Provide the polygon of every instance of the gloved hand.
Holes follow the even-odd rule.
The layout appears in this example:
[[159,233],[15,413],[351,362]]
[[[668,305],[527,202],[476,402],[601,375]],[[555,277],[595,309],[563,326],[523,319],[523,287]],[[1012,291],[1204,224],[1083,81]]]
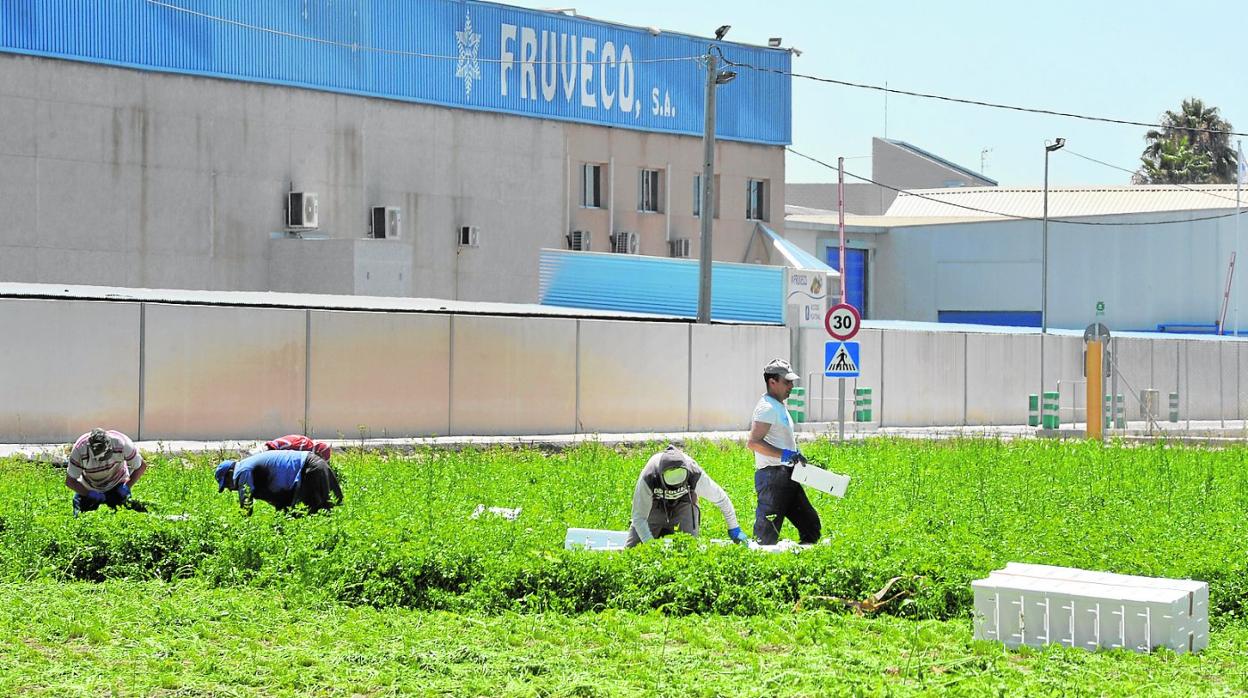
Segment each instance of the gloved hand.
[[740,527],[734,527],[728,531],[731,540],[735,543],[744,544],[749,542],[749,537],[742,531]]
[[808,462],[800,452],[795,450],[783,449],[782,452],[781,461],[790,465],[806,464]]

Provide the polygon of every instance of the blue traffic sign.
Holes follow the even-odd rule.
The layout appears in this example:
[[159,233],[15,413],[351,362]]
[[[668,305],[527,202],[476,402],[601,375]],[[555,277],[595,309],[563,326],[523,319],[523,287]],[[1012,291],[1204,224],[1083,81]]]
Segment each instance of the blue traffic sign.
[[849,341],[826,341],[825,346],[825,377],[834,378],[857,378],[860,374],[860,343]]

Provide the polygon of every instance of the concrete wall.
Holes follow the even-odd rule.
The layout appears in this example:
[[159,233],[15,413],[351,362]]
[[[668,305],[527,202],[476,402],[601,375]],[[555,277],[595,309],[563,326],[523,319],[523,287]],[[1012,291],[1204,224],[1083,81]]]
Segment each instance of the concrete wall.
[[[325,437],[532,434],[746,429],[751,409],[763,391],[761,368],[771,358],[791,356],[789,329],[774,326],[694,324],[545,317],[478,316],[141,303],[0,299],[0,351],[11,367],[0,375],[0,442],[66,442],[97,425],[113,426],[145,440],[250,439],[297,431]],[[874,327],[860,331],[862,377],[846,385],[846,415],[851,419],[854,387],[872,387],[874,421],[887,426],[1025,424],[1028,394],[1046,389],[1061,387],[1064,421],[1076,419],[1071,404],[1083,398],[1082,337],[1031,332],[972,332],[929,327]],[[1248,341],[1232,339],[1158,339],[1118,337],[1115,351],[1129,418],[1138,419],[1136,396],[1144,387],[1160,390],[1163,410],[1169,391],[1179,390],[1183,419],[1244,418]],[[799,333],[796,364],[808,393],[807,421],[835,421],[837,381],[822,379],[825,334],[813,329]]]
[[[606,249],[607,212],[571,212],[580,195],[568,173],[579,161],[616,159],[616,229],[643,233],[642,253],[666,255],[667,214],[637,214],[637,167],[671,167],[672,234],[697,237],[691,209],[692,176],[701,164],[700,139],[459,110],[306,90],[0,54],[0,256],[0,278],[12,281],[80,283],[111,286],[221,290],[299,290],[527,302],[536,299],[538,249],[563,246],[565,233],[575,226],[593,230],[600,249]],[[723,218],[716,224],[716,259],[740,261],[752,225],[744,220],[745,177],[764,178],[772,182],[772,227],[783,227],[784,149],[721,141],[718,152],[723,181]],[[292,189],[320,194],[320,234],[341,241],[366,237],[372,205],[402,208],[401,254],[370,255],[390,243],[373,243],[342,259],[341,248],[310,240],[271,245],[270,234],[285,227],[284,196]],[[456,231],[464,224],[480,228],[480,247],[459,249]]]

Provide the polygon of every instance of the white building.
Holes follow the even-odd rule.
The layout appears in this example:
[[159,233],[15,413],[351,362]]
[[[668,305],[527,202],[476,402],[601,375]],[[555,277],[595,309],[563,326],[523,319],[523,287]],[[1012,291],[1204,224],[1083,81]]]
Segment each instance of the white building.
[[[1049,189],[1048,325],[1061,328],[1082,328],[1094,320],[1106,323],[1111,329],[1213,331],[1220,317],[1231,257],[1237,245],[1236,189],[1228,185],[1059,187]],[[1039,326],[1041,309],[1043,190],[1035,188],[970,187],[903,191],[882,216],[847,215],[847,246],[862,252],[865,272],[855,280],[852,266],[847,282],[862,284],[866,316],[881,319]],[[787,234],[823,260],[837,245],[837,212],[790,208],[786,221]],[[1227,311],[1226,328],[1234,329],[1237,303],[1244,326],[1248,330],[1248,286],[1238,282]]]

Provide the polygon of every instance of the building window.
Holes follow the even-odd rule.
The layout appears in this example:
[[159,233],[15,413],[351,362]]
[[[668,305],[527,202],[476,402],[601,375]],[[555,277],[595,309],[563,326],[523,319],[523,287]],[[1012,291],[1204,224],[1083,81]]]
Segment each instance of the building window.
[[766,200],[766,196],[767,184],[766,180],[747,179],[746,219],[767,221]]
[[[692,215],[696,217],[701,217],[702,189],[702,178],[701,174],[696,174],[693,179],[693,198]],[[720,176],[715,174],[714,181],[714,195],[713,217],[719,218],[719,212]]]
[[602,176],[603,166],[599,164],[584,163],[582,167],[581,206],[588,208],[602,208]]
[[639,187],[638,210],[642,212],[661,212],[660,194],[661,190],[661,174],[659,170],[647,169],[640,170]]

